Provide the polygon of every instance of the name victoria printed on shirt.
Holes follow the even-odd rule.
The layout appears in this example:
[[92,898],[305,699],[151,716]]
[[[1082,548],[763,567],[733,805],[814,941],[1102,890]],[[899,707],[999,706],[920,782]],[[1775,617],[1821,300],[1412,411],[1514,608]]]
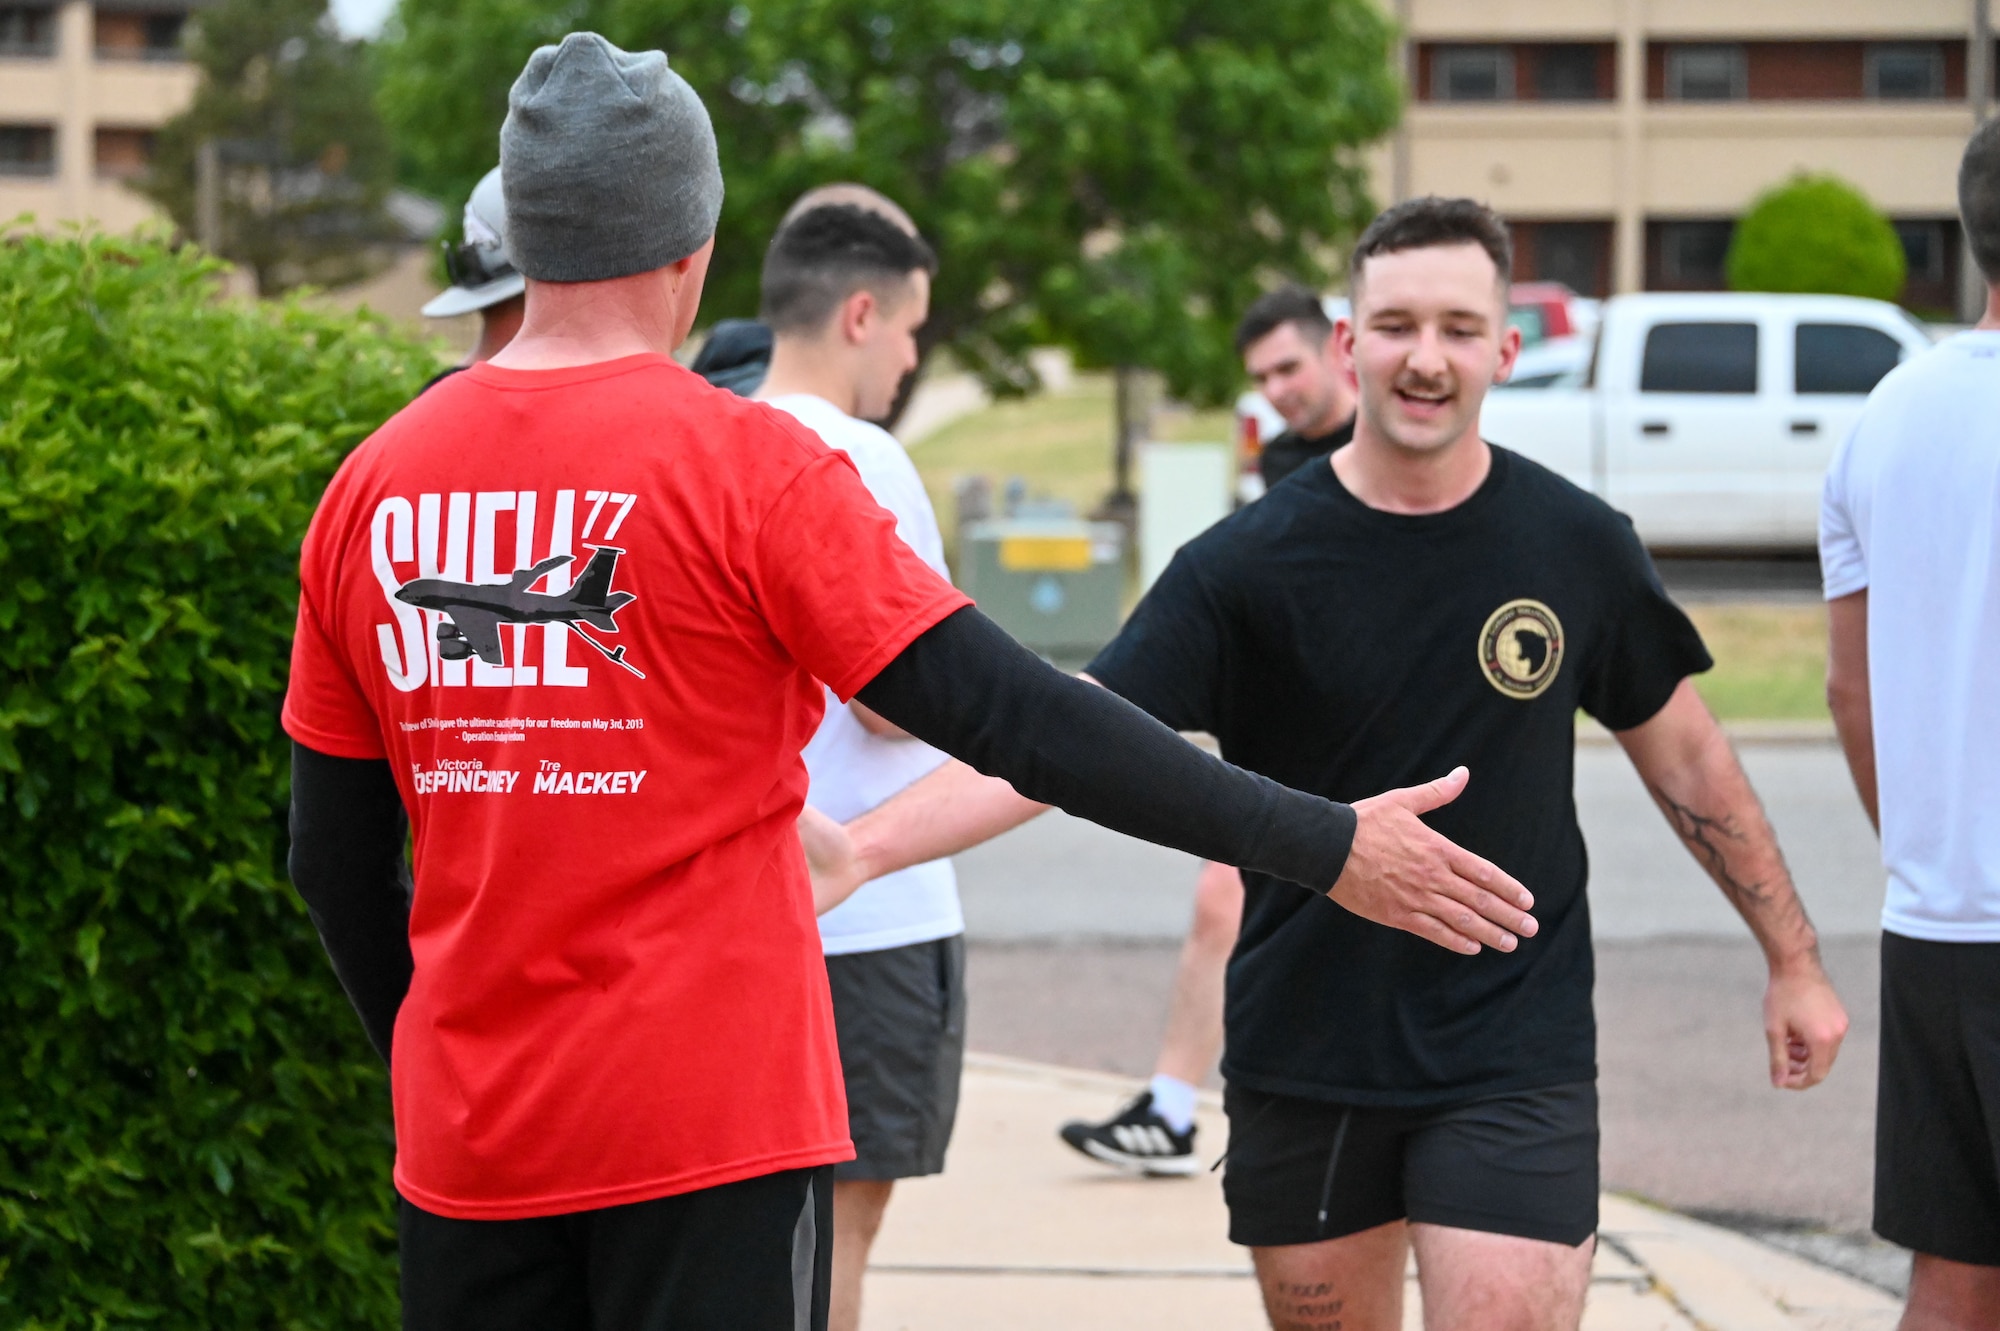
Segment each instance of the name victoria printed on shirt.
[[[510,794],[523,774],[515,769],[486,768],[480,760],[440,760],[427,767],[412,763],[413,783],[418,794],[459,793],[488,794]],[[533,794],[615,795],[636,794],[648,774],[647,769],[607,771],[563,769],[559,763],[546,760],[540,761],[530,789]]]

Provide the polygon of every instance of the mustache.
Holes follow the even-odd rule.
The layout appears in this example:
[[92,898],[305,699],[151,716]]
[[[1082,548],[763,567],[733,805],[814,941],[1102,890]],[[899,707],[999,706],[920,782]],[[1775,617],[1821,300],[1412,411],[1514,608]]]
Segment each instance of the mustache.
[[1391,386],[1394,391],[1430,396],[1443,397],[1453,395],[1453,386],[1450,378],[1428,378],[1415,375],[1405,374],[1397,378]]

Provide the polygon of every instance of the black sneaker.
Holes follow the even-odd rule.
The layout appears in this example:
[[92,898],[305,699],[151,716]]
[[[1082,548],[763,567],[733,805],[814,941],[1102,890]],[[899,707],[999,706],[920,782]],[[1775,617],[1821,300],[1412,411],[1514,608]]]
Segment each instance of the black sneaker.
[[1148,1091],[1141,1093],[1112,1118],[1101,1123],[1070,1121],[1059,1130],[1062,1140],[1081,1153],[1115,1167],[1147,1175],[1194,1175],[1202,1168],[1194,1152],[1195,1127],[1192,1123],[1186,1133],[1176,1133],[1153,1108],[1153,1095]]

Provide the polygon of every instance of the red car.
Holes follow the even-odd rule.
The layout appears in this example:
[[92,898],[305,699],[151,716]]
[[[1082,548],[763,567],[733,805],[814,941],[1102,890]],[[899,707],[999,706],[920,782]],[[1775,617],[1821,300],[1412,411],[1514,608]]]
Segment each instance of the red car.
[[1573,335],[1582,331],[1576,306],[1579,297],[1576,292],[1560,282],[1531,281],[1512,284],[1510,291],[1510,322],[1520,329],[1524,345],[1530,345],[1553,338]]

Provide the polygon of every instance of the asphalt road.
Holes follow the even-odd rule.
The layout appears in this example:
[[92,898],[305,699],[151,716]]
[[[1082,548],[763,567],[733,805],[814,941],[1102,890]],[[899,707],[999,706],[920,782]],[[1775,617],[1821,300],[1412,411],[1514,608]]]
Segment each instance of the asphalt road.
[[[1827,1230],[1853,1237],[1865,1231],[1869,1212],[1875,1067],[1876,926],[1882,891],[1875,842],[1831,742],[1744,744],[1741,750],[1822,936],[1827,967],[1849,1006],[1854,1026],[1833,1077],[1809,1094],[1778,1093],[1767,1086],[1761,1026],[1762,959],[1739,919],[1675,841],[1615,744],[1579,745],[1576,799],[1591,855],[1593,923],[1599,954],[1598,1003],[1606,1185],[1762,1232]],[[1136,1075],[1149,1073],[1196,872],[1192,860],[1053,813],[958,859],[970,934],[971,1038],[975,1048]],[[1851,1268],[1871,1257],[1850,1241],[1835,1258]]]
[[1821,595],[1820,570],[1816,556],[1802,552],[1787,557],[1745,558],[1656,556],[1655,561],[1666,587],[1678,599],[1685,601],[1752,600],[1793,602],[1819,600]]
[[[1122,837],[1060,813],[1053,813],[957,858],[969,936],[976,941],[1075,940],[1179,940],[1189,919],[1196,865],[1191,857]],[[1615,743],[1579,744],[1575,796],[1592,863],[1591,894],[1594,933],[1601,939],[1639,939],[1666,936],[1744,938],[1744,926],[1673,836]],[[1874,836],[1853,793],[1838,749],[1832,743],[1771,743],[1740,746],[1746,768],[1764,800],[1810,913],[1824,936],[1874,934],[1883,890]]]

